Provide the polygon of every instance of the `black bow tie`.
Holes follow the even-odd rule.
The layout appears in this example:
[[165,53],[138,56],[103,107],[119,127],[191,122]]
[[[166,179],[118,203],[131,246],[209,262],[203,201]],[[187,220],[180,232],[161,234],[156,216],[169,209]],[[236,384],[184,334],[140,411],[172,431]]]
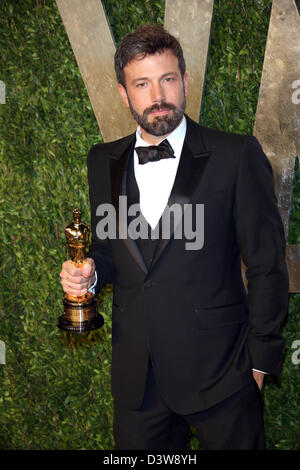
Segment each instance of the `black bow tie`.
[[161,159],[171,158],[175,158],[173,149],[167,139],[164,139],[158,146],[154,146],[136,147],[135,149],[137,153],[139,160],[139,164],[143,164],[147,163],[151,161],[157,161]]

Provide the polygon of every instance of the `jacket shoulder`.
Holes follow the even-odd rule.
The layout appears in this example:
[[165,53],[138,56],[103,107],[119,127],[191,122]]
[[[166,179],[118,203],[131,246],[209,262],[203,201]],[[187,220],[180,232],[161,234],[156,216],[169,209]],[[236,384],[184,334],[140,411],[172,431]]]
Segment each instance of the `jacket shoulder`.
[[227,144],[232,146],[233,145],[241,146],[245,145],[248,140],[255,139],[255,137],[245,134],[240,134],[227,131],[223,130],[216,129],[203,126],[198,126],[202,128],[201,129],[202,134],[207,143],[212,144],[218,145],[222,146]]
[[255,137],[244,134],[240,134],[208,127],[198,124],[187,116],[188,130],[189,138],[195,146],[197,141],[202,140],[204,148],[205,148],[214,152],[218,155],[239,154],[244,150],[249,140],[257,141]]
[[88,153],[88,164],[92,163],[94,160],[98,160],[99,158],[103,158],[111,156],[117,156],[121,155],[128,146],[134,141],[135,137],[135,133],[127,136],[110,142],[104,142],[93,145],[90,149]]

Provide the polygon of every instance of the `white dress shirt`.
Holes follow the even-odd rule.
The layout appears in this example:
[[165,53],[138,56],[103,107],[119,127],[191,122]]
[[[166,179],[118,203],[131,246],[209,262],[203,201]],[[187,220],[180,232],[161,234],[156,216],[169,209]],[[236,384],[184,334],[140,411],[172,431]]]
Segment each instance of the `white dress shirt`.
[[[167,204],[175,179],[186,132],[186,118],[184,117],[180,124],[172,133],[168,135],[167,139],[174,151],[175,158],[169,158],[140,165],[137,154],[134,150],[134,168],[135,176],[139,190],[140,196],[140,208],[145,218],[153,230],[154,230]],[[136,142],[135,147],[152,145],[142,139],[140,127],[137,128],[136,135]]]

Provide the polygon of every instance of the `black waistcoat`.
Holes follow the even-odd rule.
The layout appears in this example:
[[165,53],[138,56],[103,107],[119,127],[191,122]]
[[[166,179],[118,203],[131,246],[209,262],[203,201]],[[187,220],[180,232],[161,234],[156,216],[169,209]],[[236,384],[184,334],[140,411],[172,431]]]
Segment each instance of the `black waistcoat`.
[[[127,173],[127,201],[128,207],[133,204],[139,203],[140,199],[139,189],[136,180],[134,172],[134,158],[133,152],[129,159]],[[147,223],[146,219],[142,216],[143,220],[147,227],[148,235],[147,239],[137,238],[136,242],[143,256],[146,266],[149,268],[154,254],[158,239],[151,239],[151,226]],[[130,223],[135,216],[128,216],[128,223]],[[158,232],[161,233],[161,230]]]

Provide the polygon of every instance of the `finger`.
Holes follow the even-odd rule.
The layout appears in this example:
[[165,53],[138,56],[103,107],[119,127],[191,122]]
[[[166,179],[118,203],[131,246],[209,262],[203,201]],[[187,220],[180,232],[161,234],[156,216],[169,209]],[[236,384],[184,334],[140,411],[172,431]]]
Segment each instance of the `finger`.
[[85,283],[87,282],[87,278],[82,276],[73,276],[65,272],[61,272],[60,275],[61,278],[74,284],[81,285],[79,284]]
[[86,277],[91,277],[93,276],[95,271],[95,267],[94,260],[90,258],[87,258],[82,268],[82,275]]
[[80,291],[74,290],[68,287],[67,287],[63,289],[64,292],[70,295],[75,296],[81,296],[85,294],[86,294],[86,290]]
[[87,293],[87,290],[85,289],[81,290],[75,289],[70,288],[72,287],[67,286],[63,286],[63,291],[68,294],[75,296],[81,296]]
[[74,283],[69,280],[65,279],[62,279],[61,283],[63,287],[64,288],[68,288],[79,292],[80,291],[87,290],[88,288],[88,281],[82,282],[84,283],[78,284]]
[[82,276],[82,269],[77,267],[73,264],[71,260],[66,260],[62,265],[62,272],[64,272],[72,276]]
[[95,277],[95,273],[94,276],[89,278],[88,284],[88,288],[92,286],[95,282],[96,278]]

